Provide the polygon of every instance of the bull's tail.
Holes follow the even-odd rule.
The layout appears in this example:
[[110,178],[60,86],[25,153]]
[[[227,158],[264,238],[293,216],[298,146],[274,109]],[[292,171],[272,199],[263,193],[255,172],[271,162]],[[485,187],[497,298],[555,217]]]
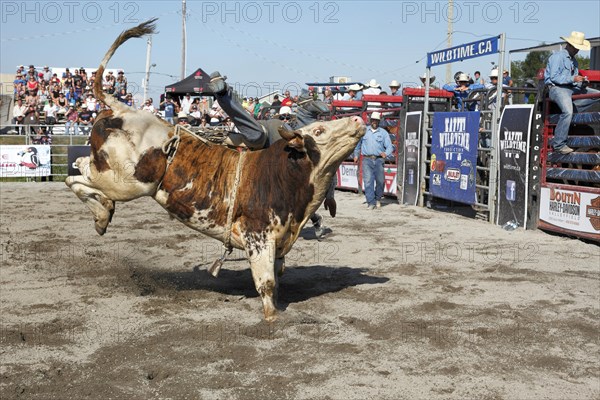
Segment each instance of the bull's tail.
[[127,106],[117,100],[112,96],[106,96],[102,88],[103,79],[102,79],[106,66],[118,48],[124,43],[131,38],[138,38],[145,35],[155,33],[155,22],[158,18],[153,18],[135,27],[122,32],[115,41],[105,55],[101,62],[96,74],[98,78],[95,80],[93,89],[95,97],[106,104],[111,108],[122,108]]

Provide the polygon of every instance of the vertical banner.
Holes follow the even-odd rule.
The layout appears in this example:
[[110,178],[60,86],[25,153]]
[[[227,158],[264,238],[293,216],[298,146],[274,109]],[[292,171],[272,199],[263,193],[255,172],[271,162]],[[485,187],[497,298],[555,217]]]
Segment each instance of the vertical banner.
[[442,112],[434,113],[433,119],[430,176],[429,188],[433,196],[468,204],[474,204],[476,200],[475,176],[476,168],[480,113],[476,112]]
[[49,145],[0,145],[0,177],[4,178],[15,177],[42,177],[51,175],[51,154]]
[[420,159],[421,125],[422,111],[407,112],[404,127],[404,149],[403,166],[402,204],[417,205],[419,191],[420,173]]
[[510,221],[517,222],[521,228],[526,226],[526,221],[528,198],[529,154],[530,133],[533,114],[533,105],[507,105],[503,110],[499,126],[499,165],[497,225],[503,225]]
[[75,161],[80,157],[89,157],[91,153],[91,149],[90,146],[82,145],[73,145],[68,147],[68,176],[82,175],[78,168],[75,165]]

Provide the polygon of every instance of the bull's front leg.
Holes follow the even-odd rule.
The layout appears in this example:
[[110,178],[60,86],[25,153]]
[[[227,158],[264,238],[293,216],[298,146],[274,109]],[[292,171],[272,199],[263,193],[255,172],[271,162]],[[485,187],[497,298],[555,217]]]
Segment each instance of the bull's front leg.
[[261,297],[263,305],[264,316],[267,321],[274,321],[276,318],[276,312],[278,281],[277,276],[275,273],[275,262],[276,244],[274,240],[255,241],[249,240],[250,245],[246,247],[247,254],[250,262],[251,270],[256,289]]

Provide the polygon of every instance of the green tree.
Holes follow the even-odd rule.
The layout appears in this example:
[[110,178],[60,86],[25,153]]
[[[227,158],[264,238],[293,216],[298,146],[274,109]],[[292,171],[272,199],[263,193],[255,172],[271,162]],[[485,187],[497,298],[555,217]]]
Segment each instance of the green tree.
[[575,56],[579,66],[579,69],[588,70],[590,67],[590,58],[588,57],[584,57],[577,55]]
[[513,61],[511,64],[511,73],[513,80],[517,86],[522,86],[527,79],[534,79],[537,75],[538,71],[546,66],[548,59],[552,53],[549,51],[531,51],[523,61]]

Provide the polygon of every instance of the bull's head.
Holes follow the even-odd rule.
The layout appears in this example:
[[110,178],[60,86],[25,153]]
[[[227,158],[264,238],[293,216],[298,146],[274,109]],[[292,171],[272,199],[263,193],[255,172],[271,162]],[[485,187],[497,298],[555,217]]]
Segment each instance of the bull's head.
[[355,116],[332,121],[320,121],[301,128],[294,131],[290,131],[280,128],[279,133],[283,139],[287,140],[288,146],[300,152],[305,152],[317,168],[324,170],[329,170],[337,168],[341,162],[350,155],[364,134],[366,129],[364,122],[360,117]]

